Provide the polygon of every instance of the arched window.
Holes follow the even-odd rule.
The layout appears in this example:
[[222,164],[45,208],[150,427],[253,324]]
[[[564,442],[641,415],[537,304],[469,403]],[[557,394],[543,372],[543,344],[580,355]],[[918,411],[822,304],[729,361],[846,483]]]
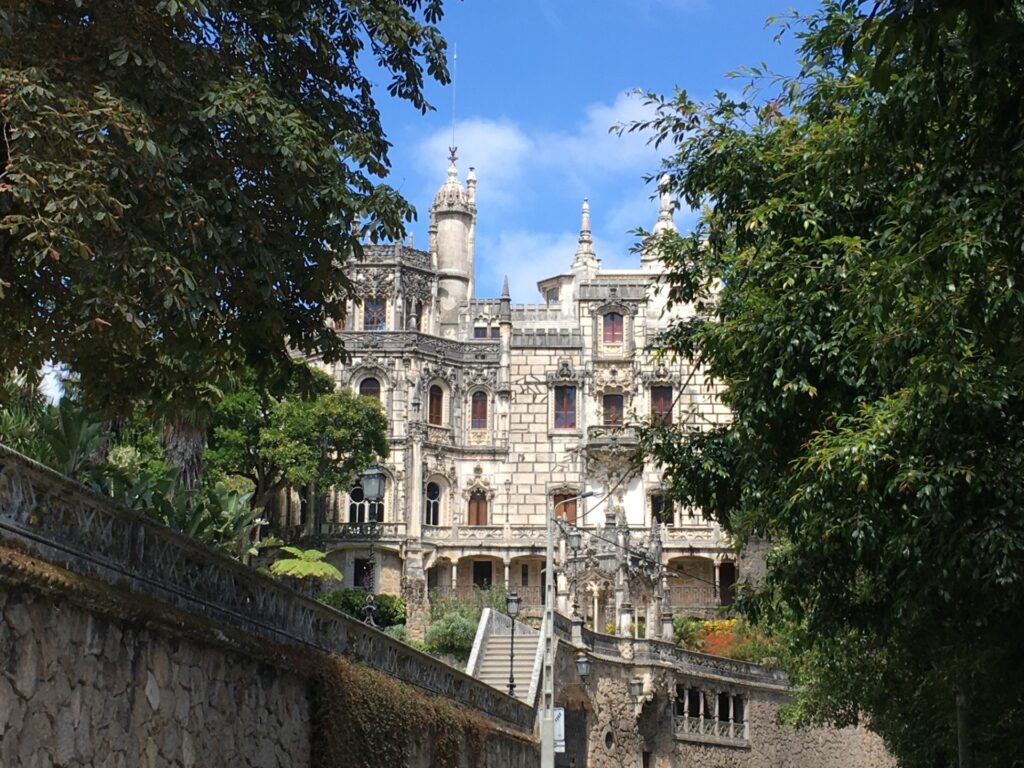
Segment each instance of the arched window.
[[362,380],[359,386],[359,394],[362,396],[370,397],[376,400],[380,401],[380,383],[376,378],[370,377]]
[[480,491],[475,491],[470,495],[469,504],[468,526],[486,526],[488,523],[488,500],[485,494]]
[[349,523],[382,522],[384,518],[384,504],[383,499],[369,503],[364,497],[362,486],[358,483],[349,491]]
[[622,426],[623,420],[623,395],[619,394],[607,394],[603,396],[603,424],[606,426]]
[[431,425],[442,426],[443,410],[443,400],[444,396],[441,387],[437,385],[432,385],[429,390],[428,405],[428,421]]
[[363,330],[380,331],[386,330],[386,301],[382,298],[375,297],[365,299],[363,307],[364,312],[363,323]]
[[620,313],[610,312],[603,316],[603,339],[604,343],[622,343],[623,339],[623,317]]
[[488,399],[486,393],[482,391],[473,392],[471,406],[471,429],[487,429],[487,422]]
[[440,487],[437,483],[431,482],[427,484],[424,502],[424,524],[429,525],[436,526],[440,524],[440,505],[441,491]]

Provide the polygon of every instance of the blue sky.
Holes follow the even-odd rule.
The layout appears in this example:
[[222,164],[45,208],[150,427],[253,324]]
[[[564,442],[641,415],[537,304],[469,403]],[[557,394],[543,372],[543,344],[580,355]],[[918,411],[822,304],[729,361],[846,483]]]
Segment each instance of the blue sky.
[[[710,98],[716,89],[739,93],[747,80],[726,78],[726,72],[765,62],[774,70],[791,73],[796,69],[793,37],[774,42],[775,28],[765,28],[765,19],[793,8],[806,13],[817,3],[774,0],[470,0],[448,3],[441,29],[458,54],[455,107],[460,179],[472,165],[479,176],[476,260],[477,297],[498,296],[503,275],[508,273],[514,303],[537,302],[536,280],[567,270],[575,251],[582,198],[589,197],[596,251],[605,268],[626,268],[639,263],[629,252],[632,228],[652,226],[658,210],[642,177],[658,169],[659,153],[638,137],[619,138],[607,132],[612,124],[644,116],[643,100],[628,93],[636,88],[669,94],[676,85],[697,98]],[[426,247],[428,211],[434,194],[444,179],[451,136],[451,88],[432,84],[427,93],[438,110],[423,117],[407,105],[381,98],[383,124],[393,146],[391,183],[416,207],[420,219],[410,227],[417,247]],[[677,224],[684,229],[693,214],[677,214]]]

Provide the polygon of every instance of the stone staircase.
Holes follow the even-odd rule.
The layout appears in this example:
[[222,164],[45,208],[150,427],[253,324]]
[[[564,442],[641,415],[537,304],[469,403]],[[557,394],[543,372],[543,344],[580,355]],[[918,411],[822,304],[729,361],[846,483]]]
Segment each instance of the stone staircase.
[[541,662],[540,633],[534,628],[519,622],[515,624],[514,659],[511,658],[512,646],[511,628],[512,622],[508,617],[485,608],[478,630],[472,654],[466,670],[468,674],[497,689],[507,693],[511,660],[515,683],[515,697],[525,703],[532,706],[537,693]]
[[[511,636],[493,636],[489,639],[480,662],[476,677],[491,686],[507,692],[510,666]],[[515,656],[512,666],[516,685],[515,694],[518,699],[526,703],[529,691],[540,635],[518,635],[518,625],[514,648]]]

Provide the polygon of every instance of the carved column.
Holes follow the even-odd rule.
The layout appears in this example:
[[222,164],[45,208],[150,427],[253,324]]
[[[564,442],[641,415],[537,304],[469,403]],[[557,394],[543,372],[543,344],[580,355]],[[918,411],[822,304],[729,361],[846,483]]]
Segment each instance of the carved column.
[[429,622],[429,609],[426,591],[427,587],[426,575],[423,568],[422,521],[423,497],[422,451],[423,431],[421,424],[410,425],[410,437],[409,460],[406,465],[404,495],[407,502],[403,517],[406,523],[405,555],[404,560],[403,596],[407,605],[407,616],[406,625],[410,638],[422,641]]

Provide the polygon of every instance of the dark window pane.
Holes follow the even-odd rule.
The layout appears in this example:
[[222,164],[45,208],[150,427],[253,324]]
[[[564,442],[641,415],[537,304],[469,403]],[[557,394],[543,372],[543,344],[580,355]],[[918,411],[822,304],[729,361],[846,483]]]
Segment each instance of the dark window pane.
[[623,422],[623,395],[612,394],[603,396],[603,424],[607,426],[621,426]]
[[606,343],[621,343],[623,340],[623,315],[613,312],[604,315],[603,322],[603,341]]
[[380,384],[378,380],[372,377],[370,378],[363,379],[359,386],[359,394],[363,396],[370,397],[380,401]]
[[428,415],[428,420],[431,425],[442,425],[443,403],[443,391],[439,386],[435,385],[430,387],[429,392]]
[[471,420],[471,425],[472,429],[483,429],[487,428],[487,396],[485,392],[477,391],[472,395]]
[[474,327],[474,338],[479,339],[483,339],[488,337],[488,327]]
[[562,519],[574,524],[576,523],[577,513],[577,502],[574,497],[576,495],[560,494],[556,494],[553,499],[553,506],[555,515],[558,519]]
[[672,387],[664,386],[651,387],[651,414],[653,422],[668,425],[672,425],[672,412],[673,392]]

